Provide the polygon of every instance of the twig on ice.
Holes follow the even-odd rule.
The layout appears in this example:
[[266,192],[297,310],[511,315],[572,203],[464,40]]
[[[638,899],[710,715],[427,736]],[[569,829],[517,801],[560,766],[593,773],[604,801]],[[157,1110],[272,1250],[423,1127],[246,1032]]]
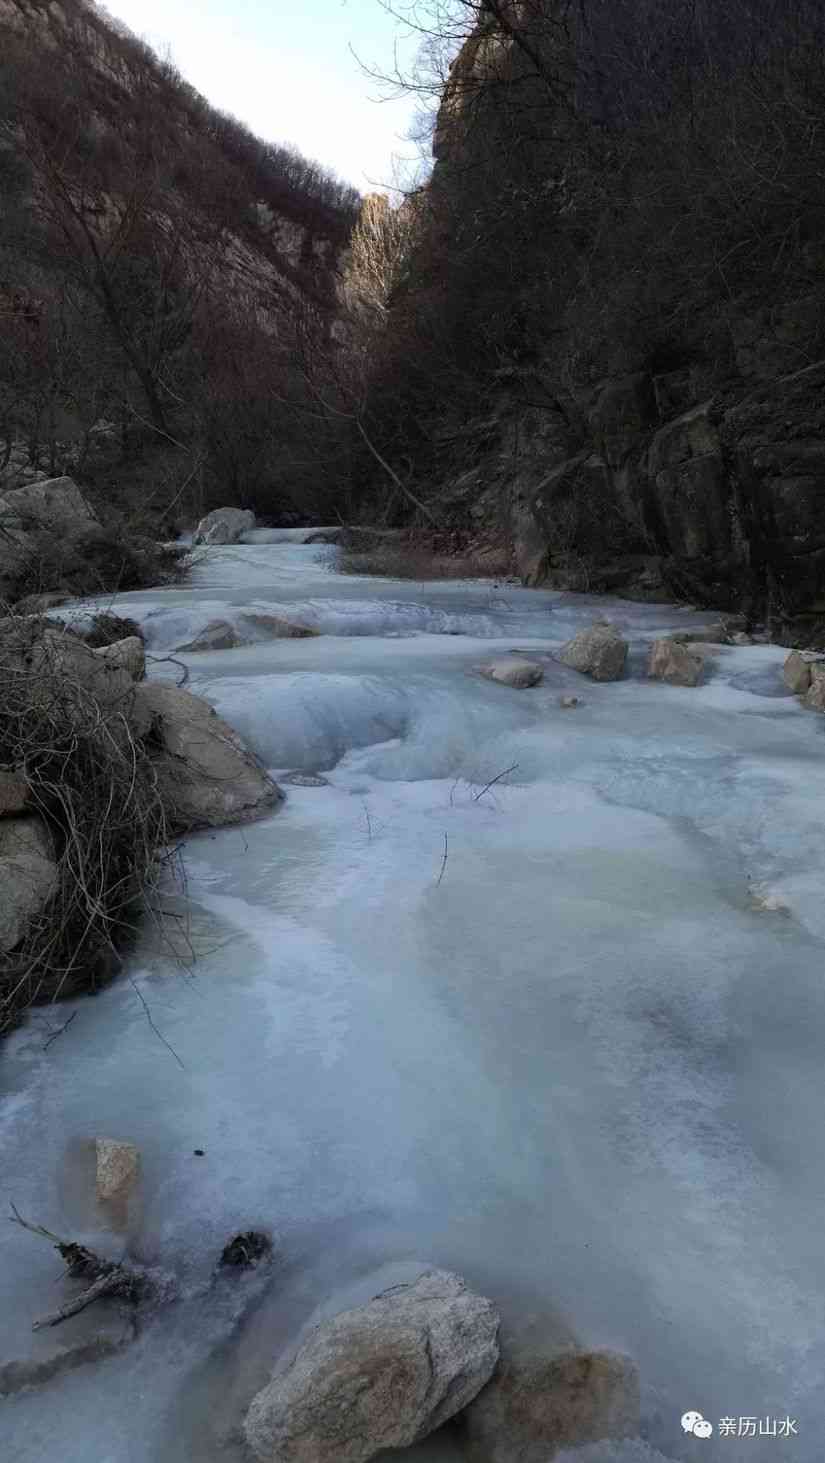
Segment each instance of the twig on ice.
[[150,1028],[175,1059],[180,1067],[185,1071],[185,1064],[172,1046],[159,1030],[153,1020],[150,1009],[142,993],[138,987],[133,977],[129,976],[128,979],[140,1001],[144,1009]]
[[43,1050],[47,1050],[52,1043],[64,1032],[73,1021],[77,1015],[77,1011],[74,1011],[60,1028],[51,1033],[44,1045]]
[[489,782],[477,793],[473,795],[473,800],[478,801],[484,794],[504,777],[517,769],[519,764],[516,763],[501,772]]
[[68,1301],[56,1311],[34,1322],[32,1330],[55,1326],[83,1310],[105,1295],[116,1295],[133,1302],[138,1301],[153,1289],[151,1283],[142,1275],[114,1262],[103,1260],[84,1246],[62,1239],[40,1225],[25,1221],[12,1201],[12,1222],[40,1237],[48,1239],[58,1251],[66,1264],[70,1278],[89,1278],[91,1282],[87,1289]]
[[123,1294],[129,1283],[128,1273],[117,1267],[110,1272],[101,1275],[90,1287],[55,1311],[33,1322],[32,1327],[33,1331],[57,1325],[88,1307],[103,1296],[109,1294]]

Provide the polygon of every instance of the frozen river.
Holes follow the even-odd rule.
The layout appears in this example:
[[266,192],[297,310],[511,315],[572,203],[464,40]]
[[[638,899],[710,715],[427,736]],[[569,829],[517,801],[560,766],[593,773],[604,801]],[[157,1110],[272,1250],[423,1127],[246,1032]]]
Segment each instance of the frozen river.
[[[127,1351],[0,1402],[0,1456],[9,1463],[236,1463],[236,1421],[278,1354],[318,1305],[379,1265],[420,1258],[455,1268],[498,1303],[509,1329],[574,1333],[582,1343],[628,1350],[641,1366],[644,1443],[596,1446],[570,1459],[615,1463],[666,1457],[822,1463],[825,1424],[825,721],[783,692],[780,648],[718,648],[704,685],[688,691],[645,680],[644,647],[658,633],[711,620],[684,610],[465,581],[421,584],[336,575],[336,549],[284,538],[201,552],[188,587],[121,596],[117,611],[142,621],[156,676],[190,679],[276,772],[322,772],[327,786],[289,786],[284,809],[255,825],[192,837],[185,848],[195,965],[183,970],[147,939],[124,979],[96,998],[37,1015],[5,1045],[0,1068],[1,1196],[48,1228],[107,1247],[72,1206],[71,1145],[100,1133],[138,1143],[144,1160],[143,1206],[123,1250],[175,1273],[181,1296]],[[54,1307],[59,1263],[47,1245],[8,1225],[0,1265],[2,1357],[27,1352],[31,1318]],[[565,639],[606,613],[632,642],[627,679],[595,685],[553,659]],[[212,1285],[212,1268],[227,1236],[255,1226],[274,1230],[279,1260],[271,1276]],[[481,679],[473,668],[494,652],[517,648],[544,660],[544,685],[520,692]],[[795,1419],[792,1438],[719,1436],[720,1418]],[[241,644],[230,650],[177,654],[213,619],[229,620]],[[277,614],[321,631],[316,639],[267,640],[262,616]],[[707,1441],[684,1435],[678,1419],[693,1407],[715,1424]],[[447,1463],[453,1443],[443,1437],[409,1456]],[[77,1009],[70,1029],[44,1051],[44,1033]],[[154,1035],[138,992],[179,1062]]]

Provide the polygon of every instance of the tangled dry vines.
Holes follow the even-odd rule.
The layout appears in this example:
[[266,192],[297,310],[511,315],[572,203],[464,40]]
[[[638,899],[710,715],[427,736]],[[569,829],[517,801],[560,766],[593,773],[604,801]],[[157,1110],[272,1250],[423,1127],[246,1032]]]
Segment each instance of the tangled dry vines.
[[9,616],[0,635],[0,764],[22,779],[26,790],[26,811],[42,818],[53,844],[56,874],[52,896],[40,915],[31,922],[23,941],[0,961],[0,1034],[14,1026],[28,1006],[96,989],[112,976],[168,861],[169,829],[154,767],[145,742],[137,736],[126,711],[116,703],[103,706],[89,687],[59,668],[24,654],[36,633],[31,621]]

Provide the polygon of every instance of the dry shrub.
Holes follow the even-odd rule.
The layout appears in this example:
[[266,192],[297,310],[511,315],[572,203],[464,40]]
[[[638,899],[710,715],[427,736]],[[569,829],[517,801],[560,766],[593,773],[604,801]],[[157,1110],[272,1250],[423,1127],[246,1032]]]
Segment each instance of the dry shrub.
[[89,622],[81,621],[76,630],[89,648],[104,648],[127,638],[135,638],[144,639],[144,634],[140,625],[130,618],[116,615],[110,612],[100,612],[91,616]]
[[12,604],[32,596],[54,591],[63,591],[72,598],[146,588],[173,582],[181,576],[181,562],[185,552],[174,545],[164,546],[147,539],[132,538],[128,541],[114,530],[92,527],[81,536],[68,540],[40,528],[30,532],[31,548],[12,571],[3,574],[7,597]]
[[488,548],[480,549],[464,541],[462,535],[449,532],[413,531],[383,531],[373,535],[367,532],[350,532],[344,539],[336,561],[336,568],[344,574],[367,575],[416,580],[432,580],[473,578],[500,579],[509,577],[514,571],[506,545],[497,544],[495,552]]
[[104,709],[85,686],[63,674],[26,665],[25,643],[32,644],[38,629],[29,622],[6,620],[6,633],[0,640],[0,763],[17,770],[28,786],[28,805],[44,819],[54,842],[58,881],[50,902],[30,925],[22,944],[0,960],[0,1033],[13,1027],[29,1006],[95,990],[114,974],[169,857],[161,852],[168,843],[167,821],[149,751],[135,735],[126,714],[116,706]]

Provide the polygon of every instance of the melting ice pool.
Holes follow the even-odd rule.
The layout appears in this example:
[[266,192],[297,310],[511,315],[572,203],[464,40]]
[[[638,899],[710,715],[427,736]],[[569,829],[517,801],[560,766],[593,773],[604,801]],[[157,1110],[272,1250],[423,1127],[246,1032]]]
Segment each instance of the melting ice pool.
[[[3,1192],[27,1217],[105,1249],[105,1237],[79,1227],[64,1175],[72,1143],[101,1132],[138,1143],[144,1160],[143,1208],[130,1233],[108,1243],[176,1273],[180,1298],[127,1350],[0,1401],[0,1454],[18,1463],[181,1463],[241,1458],[234,1429],[246,1403],[314,1309],[370,1269],[416,1258],[455,1268],[499,1303],[507,1326],[572,1330],[584,1344],[628,1350],[642,1369],[644,1440],[571,1452],[577,1463],[654,1463],[657,1457],[820,1462],[825,1415],[825,1247],[822,1242],[825,1081],[825,723],[780,692],[783,652],[769,647],[719,649],[707,684],[685,691],[643,680],[643,645],[657,632],[702,621],[688,612],[479,583],[410,584],[335,576],[333,550],[286,541],[203,552],[191,588],[122,596],[117,609],[146,625],[159,677],[181,673],[246,735],[273,770],[323,771],[329,786],[291,787],[285,808],[269,820],[188,840],[187,867],[197,965],[185,973],[147,941],[129,973],[182,1067],[153,1033],[134,987],[124,979],[98,997],[37,1014],[5,1047],[0,1078]],[[0,1270],[2,1358],[26,1351],[31,1318],[54,1307],[59,1264],[49,1247],[9,1225]],[[557,664],[553,651],[577,629],[606,612],[632,639],[631,676],[617,685],[593,685]],[[315,640],[250,640],[229,651],[176,655],[216,614],[238,625],[251,605],[322,630]],[[214,1260],[230,1233],[270,1225],[280,1258],[271,1275],[214,1284]],[[478,661],[513,647],[544,658],[545,684],[519,693],[477,678]],[[793,1438],[719,1436],[719,1419],[794,1417]],[[686,1437],[678,1420],[691,1407],[715,1423],[712,1439]],[[457,1456],[447,1435],[410,1455],[440,1463]],[[77,1010],[72,1026],[45,1051],[45,1034]],[[564,712],[558,697],[575,689],[584,704]],[[513,763],[516,769],[481,797],[480,788]]]

